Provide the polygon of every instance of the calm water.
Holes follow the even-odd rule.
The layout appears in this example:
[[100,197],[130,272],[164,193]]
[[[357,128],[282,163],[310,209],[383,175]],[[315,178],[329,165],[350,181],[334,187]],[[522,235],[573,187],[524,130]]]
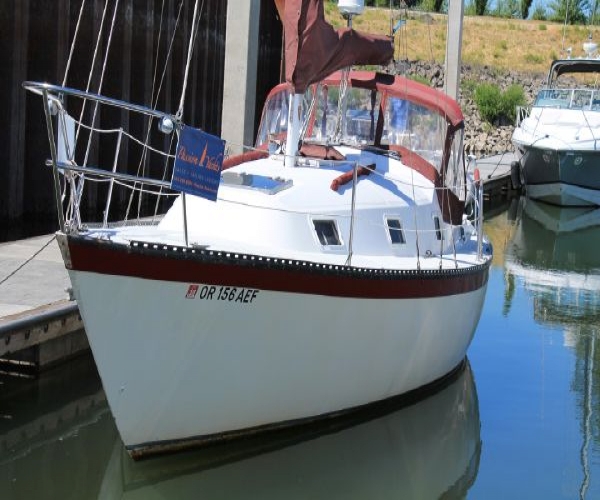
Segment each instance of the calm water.
[[597,333],[600,328],[600,211],[561,210],[529,201],[515,200],[508,209],[488,219],[485,228],[496,249],[484,311],[464,370],[442,390],[414,404],[295,431],[201,451],[133,463],[123,451],[91,359],[85,358],[49,373],[37,382],[0,378],[0,499],[233,499],[237,498],[478,499],[600,499],[600,388]]

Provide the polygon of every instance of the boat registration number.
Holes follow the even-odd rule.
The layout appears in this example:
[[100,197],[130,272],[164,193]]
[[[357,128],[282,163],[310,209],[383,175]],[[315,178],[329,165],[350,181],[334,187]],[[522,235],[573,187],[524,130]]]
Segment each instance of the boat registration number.
[[186,299],[212,300],[234,302],[247,304],[251,304],[255,300],[259,293],[259,289],[223,286],[205,285],[189,284],[186,295],[185,294]]

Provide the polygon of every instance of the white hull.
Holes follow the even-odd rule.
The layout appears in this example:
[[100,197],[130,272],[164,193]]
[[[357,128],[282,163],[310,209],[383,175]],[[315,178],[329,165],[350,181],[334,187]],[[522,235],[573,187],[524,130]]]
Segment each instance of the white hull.
[[86,330],[110,405],[123,441],[128,449],[177,449],[192,441],[232,431],[238,431],[314,417],[366,404],[417,389],[447,374],[461,362],[471,340],[481,312],[486,286],[464,294],[415,299],[365,299],[333,297],[259,290],[248,303],[185,297],[189,284],[70,271]]

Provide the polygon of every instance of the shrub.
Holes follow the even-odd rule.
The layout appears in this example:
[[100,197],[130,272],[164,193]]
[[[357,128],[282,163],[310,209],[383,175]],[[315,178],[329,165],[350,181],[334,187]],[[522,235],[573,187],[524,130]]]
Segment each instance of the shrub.
[[525,105],[526,101],[524,91],[522,86],[513,83],[502,95],[502,114],[507,117],[510,121],[514,123],[516,119],[516,107]]
[[491,123],[496,117],[498,117],[501,111],[501,93],[498,86],[490,84],[482,84],[475,88],[475,101],[482,119]]
[[516,106],[525,104],[525,97],[523,88],[518,85],[511,85],[503,94],[497,85],[489,84],[481,84],[475,88],[474,96],[481,118],[487,122],[492,123],[497,120],[504,119],[514,122],[516,117]]
[[477,82],[475,80],[466,78],[461,81],[461,88],[462,90],[467,96],[472,97],[474,94],[475,90],[477,86]]
[[538,54],[533,54],[527,53],[529,54],[525,54],[524,59],[527,63],[536,64],[542,63],[544,60],[543,56],[537,55]]

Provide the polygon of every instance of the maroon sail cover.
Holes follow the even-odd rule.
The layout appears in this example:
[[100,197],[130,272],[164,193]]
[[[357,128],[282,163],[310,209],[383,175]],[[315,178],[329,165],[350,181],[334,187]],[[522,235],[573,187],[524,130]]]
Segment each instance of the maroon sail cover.
[[[285,36],[285,71],[286,81],[292,85],[295,93],[304,93],[308,86],[322,79],[338,69],[358,64],[387,64],[393,57],[393,47],[392,38],[385,36],[364,34],[349,28],[335,29],[324,19],[323,0],[285,0],[283,23]],[[275,0],[280,11],[281,0]]]

